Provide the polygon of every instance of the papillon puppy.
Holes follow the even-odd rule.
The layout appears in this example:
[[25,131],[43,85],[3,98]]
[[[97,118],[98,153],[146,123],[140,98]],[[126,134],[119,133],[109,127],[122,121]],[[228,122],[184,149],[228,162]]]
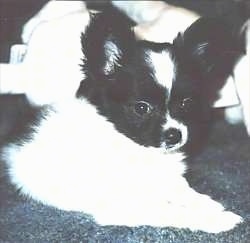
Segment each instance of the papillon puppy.
[[[229,1],[226,3],[212,3],[209,5],[217,8],[209,15],[216,16],[220,15],[229,22],[231,22],[232,29],[233,29],[240,35],[244,43],[244,55],[238,59],[230,76],[229,76],[220,90],[218,97],[212,105],[215,108],[225,108],[225,116],[227,121],[233,124],[241,122],[245,125],[246,131],[250,137],[250,13],[250,5],[248,1],[244,0],[238,1]],[[202,16],[198,14],[203,12],[197,8],[193,2],[165,1],[109,1],[115,6],[128,15],[136,24],[134,28],[136,33],[139,38],[157,42],[172,42],[178,32],[183,31]],[[92,6],[94,2],[88,1],[88,6]],[[170,2],[177,5],[174,6],[165,2]],[[179,6],[186,6],[188,9],[183,8]]]
[[[22,194],[46,204],[65,210],[81,211],[92,215],[97,222],[104,225],[125,225],[129,226],[148,225],[161,227],[174,226],[216,233],[231,229],[242,220],[240,216],[228,211],[219,203],[193,190],[184,178],[185,166],[184,158],[201,143],[209,125],[212,102],[217,98],[217,92],[225,79],[230,73],[234,64],[241,54],[237,39],[232,37],[230,29],[223,21],[206,18],[200,19],[189,27],[184,33],[179,33],[172,43],[158,43],[137,39],[128,20],[121,13],[111,10],[90,16],[88,25],[82,34],[81,19],[79,13],[45,22],[32,33],[26,56],[17,73],[22,74],[22,83],[18,85],[18,77],[9,85],[4,82],[5,91],[13,92],[15,85],[26,94],[30,102],[31,119],[27,119],[11,137],[2,143],[1,158],[5,161],[9,178]],[[50,51],[57,47],[50,35],[59,30],[63,36],[55,35],[56,41],[61,41],[55,55]],[[37,47],[43,48],[40,56],[36,55]],[[35,90],[36,77],[42,82]],[[75,36],[74,42],[68,42],[72,37],[69,32]],[[48,58],[42,58],[46,53]]]

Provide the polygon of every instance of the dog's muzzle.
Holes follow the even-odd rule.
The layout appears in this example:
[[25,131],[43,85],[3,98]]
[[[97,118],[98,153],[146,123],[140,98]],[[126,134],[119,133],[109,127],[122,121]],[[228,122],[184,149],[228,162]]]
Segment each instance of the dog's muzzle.
[[175,128],[168,128],[170,129],[166,130],[165,134],[164,134],[166,146],[168,147],[172,147],[176,145],[177,144],[181,143],[182,139],[182,132],[179,130]]

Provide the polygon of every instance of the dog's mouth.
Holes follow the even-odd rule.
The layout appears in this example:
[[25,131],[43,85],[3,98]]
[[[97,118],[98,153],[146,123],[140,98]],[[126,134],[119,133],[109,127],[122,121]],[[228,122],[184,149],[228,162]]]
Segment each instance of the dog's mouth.
[[166,153],[179,152],[181,149],[185,144],[186,143],[179,143],[174,145],[168,144],[167,145],[164,141],[161,145],[162,149],[163,147]]

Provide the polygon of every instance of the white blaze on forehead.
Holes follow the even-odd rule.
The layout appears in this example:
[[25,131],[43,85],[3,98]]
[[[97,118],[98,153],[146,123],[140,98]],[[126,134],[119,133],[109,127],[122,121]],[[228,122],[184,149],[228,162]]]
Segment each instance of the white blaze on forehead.
[[156,81],[158,83],[169,90],[171,90],[173,81],[175,77],[175,66],[174,62],[171,58],[170,53],[165,50],[160,52],[155,52],[151,51],[147,52],[150,63],[151,62],[153,70],[153,74]]

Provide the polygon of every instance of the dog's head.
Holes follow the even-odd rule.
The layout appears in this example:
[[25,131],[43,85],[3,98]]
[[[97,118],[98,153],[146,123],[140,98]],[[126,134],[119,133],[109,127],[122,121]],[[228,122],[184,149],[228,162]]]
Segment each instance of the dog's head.
[[[116,13],[110,13],[95,15],[82,38],[84,58],[83,69],[86,77],[82,82],[77,94],[88,99],[90,103],[96,106],[99,113],[113,123],[116,129],[140,145],[163,148],[165,152],[172,152],[180,150],[193,148],[194,143],[199,144],[205,135],[210,119],[211,104],[216,97],[219,88],[232,67],[233,61],[231,50],[233,44],[227,40],[229,34],[220,32],[225,29],[214,21],[199,21],[192,26],[184,33],[179,35],[172,44],[168,43],[155,43],[141,40],[137,40],[126,19]],[[222,37],[215,36],[222,33]]]

